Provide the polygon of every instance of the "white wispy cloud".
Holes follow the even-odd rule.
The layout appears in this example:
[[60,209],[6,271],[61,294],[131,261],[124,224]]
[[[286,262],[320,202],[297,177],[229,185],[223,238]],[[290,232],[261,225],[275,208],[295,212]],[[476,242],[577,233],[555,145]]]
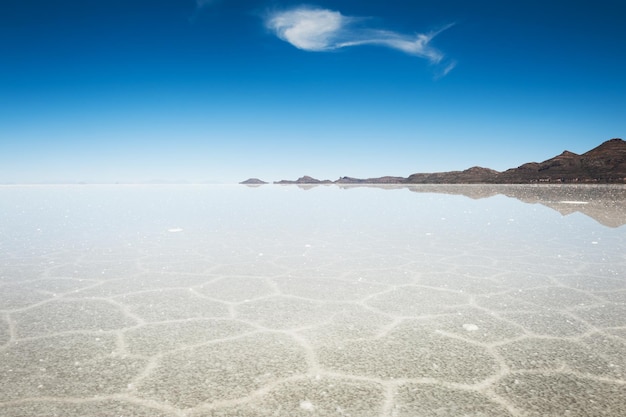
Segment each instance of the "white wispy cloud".
[[290,43],[297,48],[310,51],[321,51],[339,48],[339,43],[338,39],[341,33],[350,22],[350,18],[344,16],[340,13],[335,11],[320,9],[299,8],[291,11],[279,12],[269,16],[266,20],[267,27],[274,31],[279,38]]
[[444,76],[455,67],[455,62],[445,60],[445,54],[431,46],[432,39],[440,33],[453,25],[448,25],[434,32],[409,35],[387,30],[369,28],[357,24],[367,20],[362,18],[346,16],[337,11],[303,6],[295,9],[271,13],[266,16],[265,25],[281,39],[302,50],[309,51],[329,51],[352,46],[365,45],[377,45],[394,49],[410,55],[426,59],[432,64],[443,64],[444,68],[439,76]]

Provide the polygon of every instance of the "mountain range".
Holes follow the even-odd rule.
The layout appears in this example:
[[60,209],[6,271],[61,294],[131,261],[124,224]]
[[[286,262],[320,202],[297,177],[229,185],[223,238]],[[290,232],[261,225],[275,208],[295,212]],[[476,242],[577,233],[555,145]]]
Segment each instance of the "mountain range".
[[[278,184],[430,184],[517,184],[540,183],[626,183],[626,141],[618,138],[614,138],[604,142],[598,146],[582,154],[577,154],[566,150],[559,155],[542,162],[529,162],[502,172],[491,169],[477,166],[461,171],[453,171],[430,173],[416,173],[406,177],[387,176],[363,179],[348,177],[342,177],[335,181],[325,180],[319,180],[309,176],[304,176],[296,180],[282,180],[273,183]],[[241,183],[244,184],[262,184],[266,182],[252,178]]]

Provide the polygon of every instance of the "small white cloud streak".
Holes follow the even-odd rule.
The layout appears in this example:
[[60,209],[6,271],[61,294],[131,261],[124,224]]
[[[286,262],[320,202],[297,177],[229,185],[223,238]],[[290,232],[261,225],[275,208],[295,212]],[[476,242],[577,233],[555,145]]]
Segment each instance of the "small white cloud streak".
[[412,37],[401,35],[393,32],[385,31],[377,31],[371,32],[370,37],[360,40],[342,42],[337,44],[337,47],[342,47],[364,45],[380,45],[401,51],[407,54],[425,58],[434,63],[438,63],[443,59],[444,55],[437,50],[428,45],[434,35],[418,34]]
[[[272,13],[265,20],[266,26],[275,33],[277,37],[291,44],[295,47],[307,51],[328,51],[352,46],[365,45],[378,45],[398,50],[407,54],[424,58],[433,64],[440,64],[444,59],[446,55],[430,45],[431,40],[438,34],[452,26],[448,25],[437,31],[425,34],[406,35],[392,31],[353,27],[354,23],[363,19],[343,15],[339,12],[330,10],[305,7],[301,7],[292,10]],[[454,68],[455,63],[449,63],[442,72],[443,77]]]
[[440,78],[444,77],[452,70],[456,67],[457,63],[456,61],[452,61],[448,63],[438,76],[438,78]]

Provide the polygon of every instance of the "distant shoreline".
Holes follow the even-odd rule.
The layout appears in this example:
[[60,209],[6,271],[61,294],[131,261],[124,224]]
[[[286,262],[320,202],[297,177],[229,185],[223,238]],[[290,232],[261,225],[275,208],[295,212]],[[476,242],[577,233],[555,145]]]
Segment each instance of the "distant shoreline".
[[[566,150],[559,155],[539,163],[531,162],[501,172],[491,169],[477,166],[461,171],[453,171],[429,173],[416,173],[406,177],[387,176],[363,179],[344,176],[335,181],[327,180],[321,180],[308,176],[301,177],[296,180],[277,180],[273,184],[286,185],[362,184],[525,184],[560,183],[583,184],[626,184],[626,142],[618,137],[604,142],[597,147],[580,155]],[[263,185],[269,183],[257,178],[251,178],[239,183],[246,185]]]

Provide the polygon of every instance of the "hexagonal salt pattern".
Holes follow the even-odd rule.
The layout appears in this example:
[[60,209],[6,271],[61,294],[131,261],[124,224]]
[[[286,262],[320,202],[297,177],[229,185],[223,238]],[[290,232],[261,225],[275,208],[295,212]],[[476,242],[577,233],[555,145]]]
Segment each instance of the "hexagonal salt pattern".
[[442,381],[469,384],[481,382],[498,371],[498,363],[488,352],[486,348],[430,330],[416,322],[407,321],[380,337],[370,339],[346,341],[338,341],[322,346],[318,350],[319,361],[323,368],[351,375],[383,379],[422,378],[434,378]]
[[[261,417],[350,416],[354,417],[473,416],[491,417],[574,416],[626,416],[626,255],[626,226],[608,229],[581,215],[564,217],[542,205],[530,205],[500,196],[477,200],[483,186],[467,187],[469,198],[433,192],[428,186],[403,189],[266,187],[255,191],[242,187],[139,187],[67,188],[49,210],[84,210],[86,221],[67,230],[56,224],[46,238],[31,225],[45,221],[37,210],[31,223],[3,225],[7,242],[0,254],[0,415],[8,417],[88,416],[103,417]],[[0,206],[6,193],[23,207],[38,206],[56,197],[50,192],[41,200],[42,188],[0,189]],[[626,205],[626,188],[597,187],[594,193],[615,194],[611,204]],[[584,190],[567,189],[567,200],[584,201]],[[532,196],[539,188],[518,186],[514,190]],[[485,196],[498,193],[487,186]],[[78,192],[82,199],[66,198]]]
[[17,312],[12,316],[16,322],[16,331],[19,337],[29,337],[51,335],[63,332],[74,331],[89,331],[112,330],[136,324],[136,321],[124,314],[123,309],[107,300],[56,300],[47,303],[43,303],[32,308]]
[[427,417],[450,416],[464,416],[505,417],[514,415],[504,405],[495,401],[487,395],[472,390],[457,388],[456,389],[434,384],[424,383],[426,384],[407,383],[399,386],[396,395],[397,401],[392,412],[392,416],[405,417],[422,416]]
[[228,319],[195,319],[189,320],[154,323],[129,329],[123,333],[127,349],[130,353],[149,356],[176,350],[189,346],[200,345],[210,341],[233,337],[255,330],[253,326],[242,322]]
[[349,378],[327,377],[304,377],[293,378],[288,381],[278,384],[256,396],[246,403],[237,406],[214,409],[200,409],[192,414],[193,417],[242,416],[259,417],[286,416],[300,417],[317,416],[350,416],[375,417],[382,413],[386,402],[385,387],[379,383],[367,381],[357,381]]
[[0,391],[0,403],[24,399],[43,397],[87,397],[110,394],[125,391],[135,376],[141,373],[147,363],[146,359],[117,354],[115,336],[108,334],[70,334],[36,339],[28,339],[10,343],[0,354],[0,373],[5,389]]
[[620,416],[626,414],[626,402],[624,398],[625,387],[623,382],[599,380],[569,373],[548,373],[512,374],[505,377],[498,383],[495,392],[514,407],[524,411],[524,415],[536,417],[542,416],[549,416],[553,417],[562,416],[587,417]]
[[183,349],[163,356],[149,377],[139,383],[137,387],[139,396],[164,402],[180,408],[188,408],[207,402],[217,402],[245,397],[266,385],[303,372],[307,367],[305,356],[301,348],[288,336],[277,334],[254,334],[226,341],[221,341],[193,348]]

